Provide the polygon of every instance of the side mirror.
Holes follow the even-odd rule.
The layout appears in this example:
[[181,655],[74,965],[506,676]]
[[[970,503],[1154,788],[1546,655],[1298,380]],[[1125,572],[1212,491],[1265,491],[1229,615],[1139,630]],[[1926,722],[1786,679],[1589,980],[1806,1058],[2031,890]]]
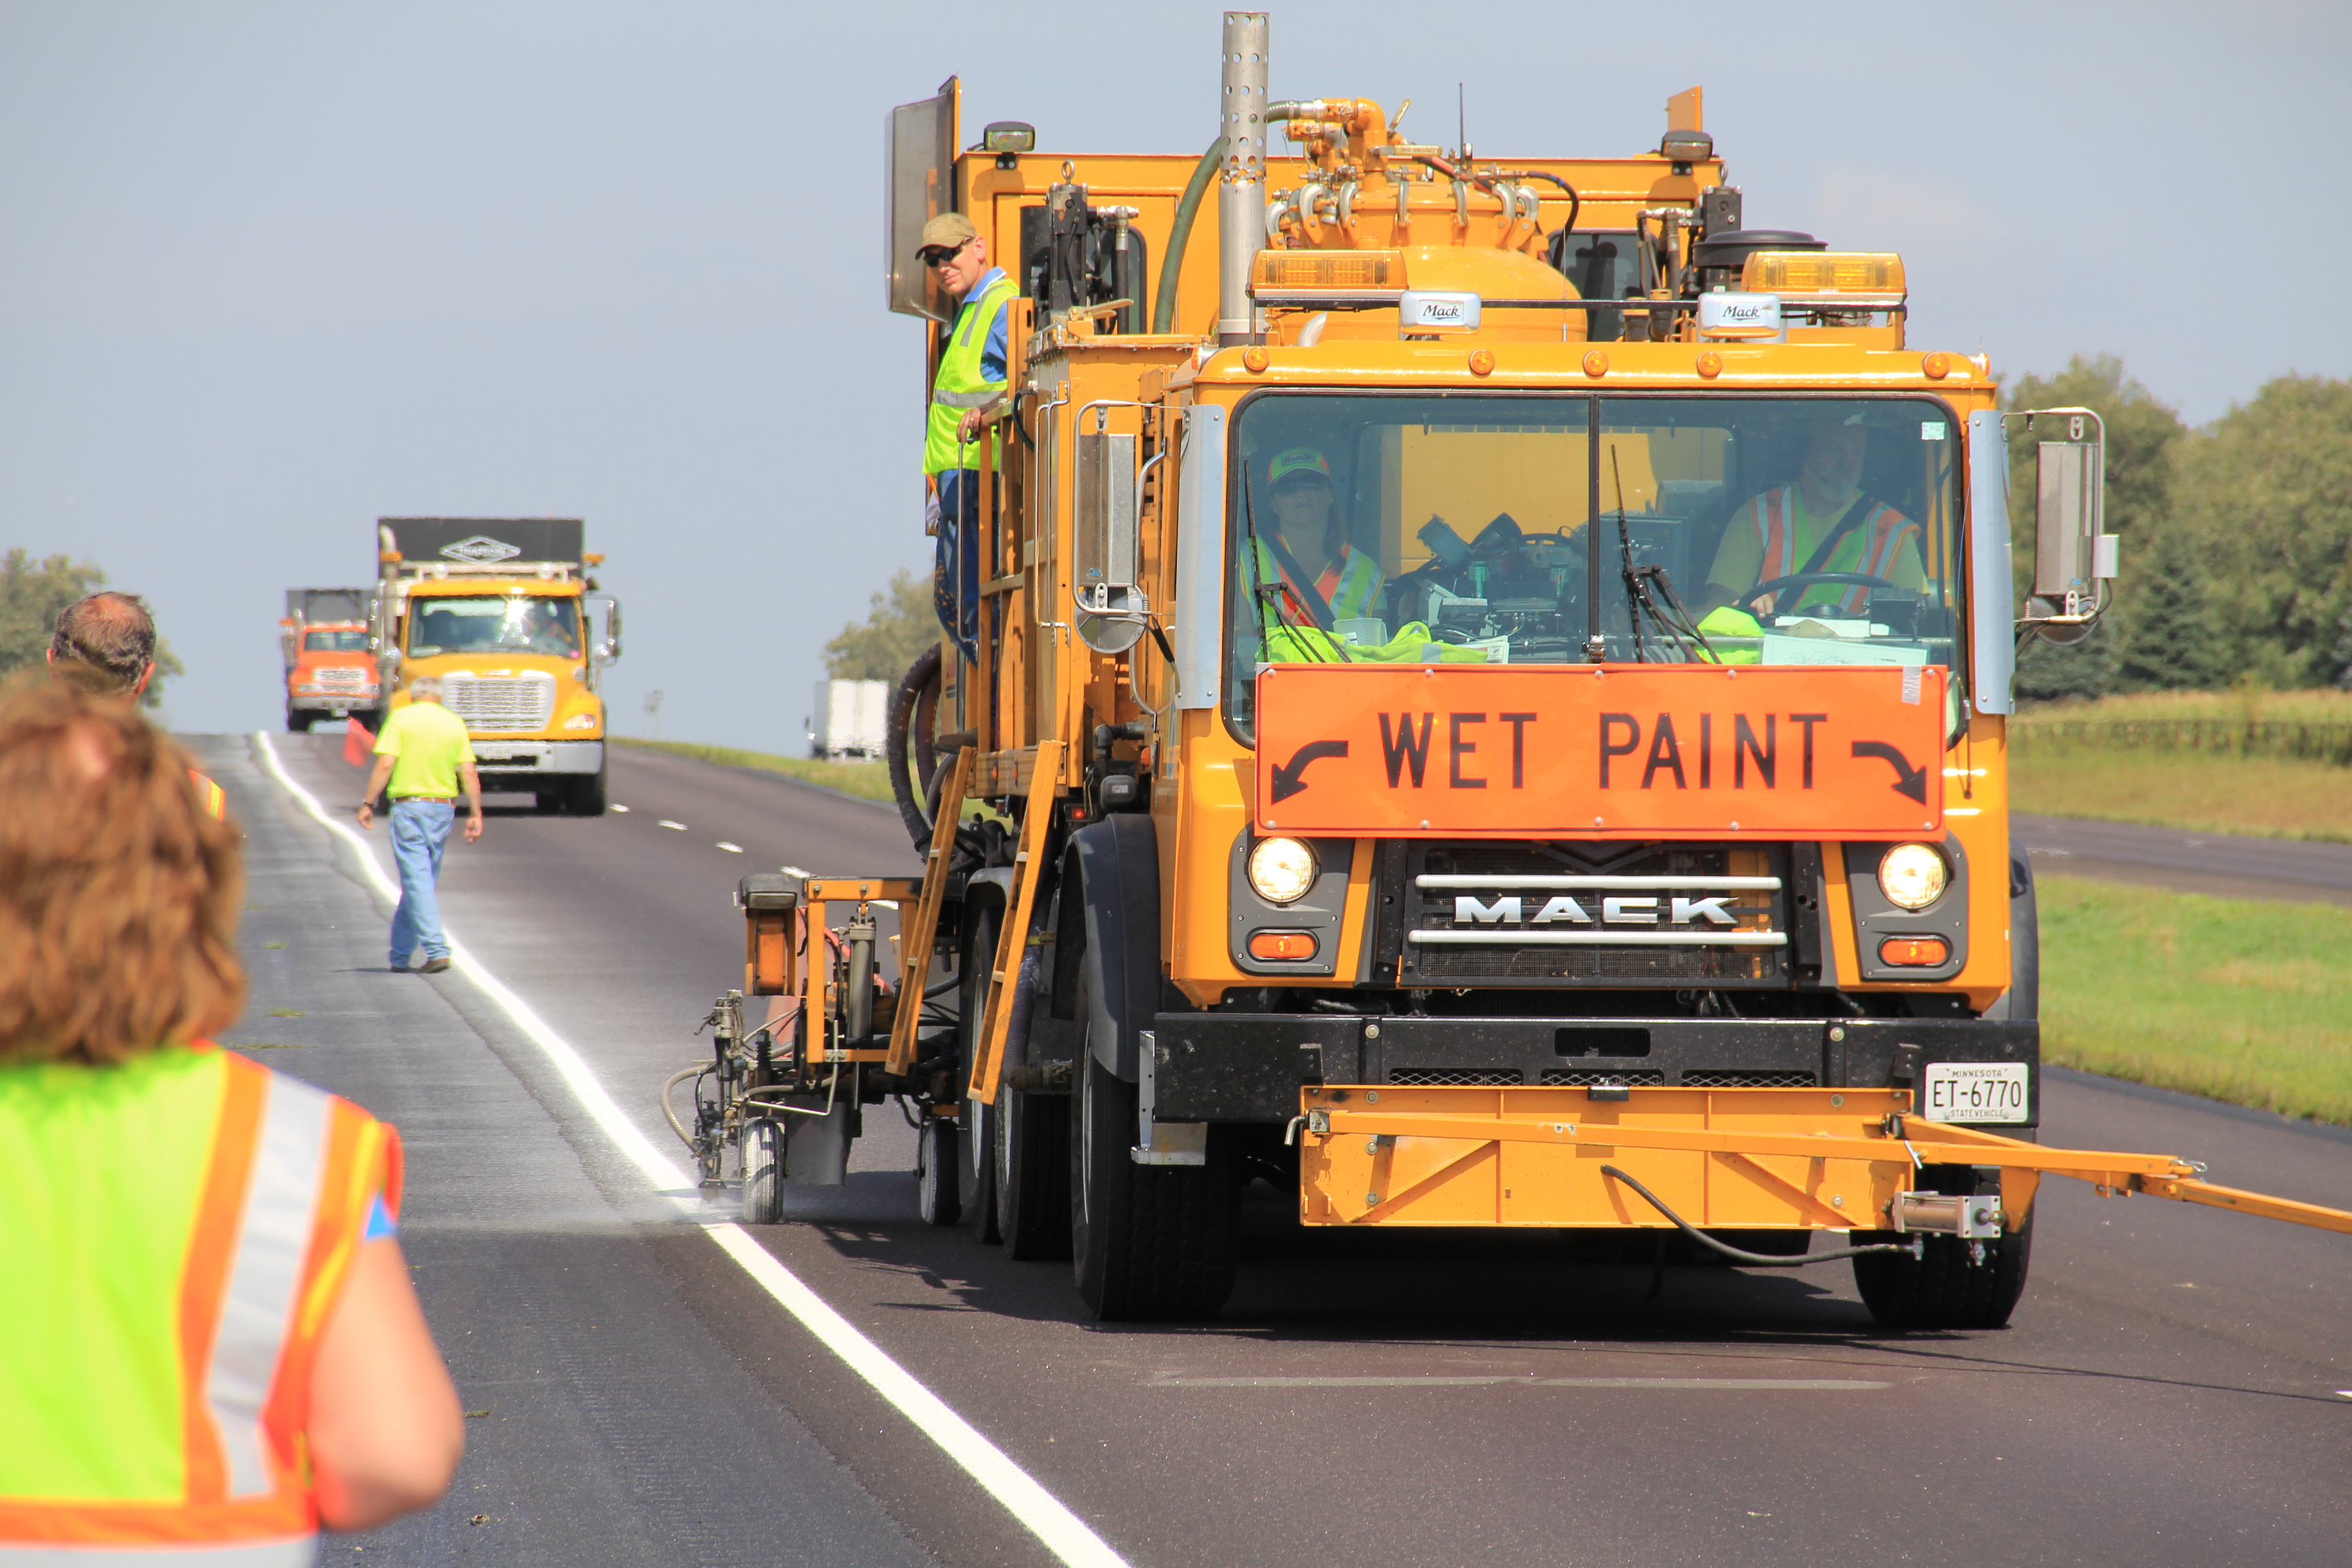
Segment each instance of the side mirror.
[[2035,442],[2037,477],[2033,585],[2021,623],[2053,643],[2071,643],[2087,636],[2106,605],[2106,584],[2117,574],[2118,540],[2104,531],[2104,428],[2098,414],[2084,407],[2022,411],[2024,435]]
[[600,666],[618,661],[622,655],[622,624],[621,608],[616,599],[601,600],[604,615],[603,637],[593,645],[591,652],[592,661]]
[[[1137,460],[1138,437],[1098,430],[1076,437],[1076,517],[1073,587],[1078,608],[1077,633],[1083,643],[1100,653],[1119,654],[1133,647],[1142,635],[1150,605],[1137,584],[1139,521]],[[1097,408],[1098,424],[1108,411]]]

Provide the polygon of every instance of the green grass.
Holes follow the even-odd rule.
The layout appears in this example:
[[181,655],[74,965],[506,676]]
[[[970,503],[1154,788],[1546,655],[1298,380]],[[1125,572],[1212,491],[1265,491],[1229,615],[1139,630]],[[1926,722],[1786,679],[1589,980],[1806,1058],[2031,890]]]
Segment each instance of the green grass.
[[2038,748],[2028,739],[2011,752],[2011,800],[2013,810],[2041,815],[2137,823],[2242,836],[2352,842],[2352,768],[2298,759],[2236,756],[2210,752]]
[[887,765],[880,761],[835,763],[692,742],[614,738],[614,744],[670,754],[720,765],[751,768],[776,773],[857,799],[891,805],[893,798]]
[[2226,900],[2059,876],[2037,878],[2042,936],[2042,1052],[2047,1062],[2294,1116],[2352,1124],[2352,910],[2310,904]]

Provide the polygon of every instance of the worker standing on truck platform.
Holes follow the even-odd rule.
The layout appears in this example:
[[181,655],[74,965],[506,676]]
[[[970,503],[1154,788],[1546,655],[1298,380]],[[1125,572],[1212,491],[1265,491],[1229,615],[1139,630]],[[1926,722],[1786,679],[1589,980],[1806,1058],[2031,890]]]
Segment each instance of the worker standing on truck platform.
[[990,266],[987,244],[964,215],[950,212],[931,218],[923,228],[918,258],[961,304],[938,368],[928,420],[924,468],[931,488],[928,509],[936,540],[934,603],[943,626],[955,637],[967,659],[977,662],[977,608],[981,578],[976,456],[972,451],[985,408],[1004,395],[1008,382],[1008,305],[1018,290],[1003,268]]
[[407,971],[413,952],[423,949],[419,973],[435,973],[449,968],[449,949],[438,913],[436,882],[454,816],[458,784],[461,777],[471,813],[464,835],[468,844],[479,841],[484,826],[479,776],[465,723],[443,706],[441,681],[428,677],[416,679],[410,688],[411,701],[389,715],[373,748],[378,756],[356,814],[362,829],[372,827],[373,802],[389,786],[394,852],[402,890],[391,928],[389,963],[394,972]]
[[[1860,489],[1870,435],[1861,414],[1817,421],[1810,429],[1806,455],[1797,482],[1768,489],[1737,510],[1726,530],[1699,599],[1703,632],[1753,636],[1758,629],[1741,604],[1757,584],[1780,577],[1819,573],[1861,574],[1885,579],[1915,595],[1927,581],[1917,524]],[[1864,584],[1823,584],[1802,588],[1790,596],[1790,610],[1801,601],[1822,615],[1863,613],[1873,591]],[[1759,612],[1769,615],[1779,595],[1763,595]],[[1728,607],[1728,620],[1708,614]]]
[[365,1531],[432,1502],[446,1489],[463,1448],[462,1411],[415,1297],[395,1234],[402,1163],[397,1134],[353,1105],[208,1044],[203,1037],[233,1022],[246,999],[235,930],[243,893],[236,831],[197,811],[179,782],[186,758],[118,698],[81,680],[31,680],[0,697],[0,1561],[125,1564],[194,1561],[289,1568],[315,1562],[318,1527]]
[[[139,596],[104,590],[87,596],[60,612],[47,658],[50,671],[67,679],[87,681],[94,690],[117,694],[135,700],[143,695],[156,669],[153,654],[158,636],[151,615]],[[226,795],[215,781],[191,766],[186,772],[206,813],[215,818],[225,817]]]

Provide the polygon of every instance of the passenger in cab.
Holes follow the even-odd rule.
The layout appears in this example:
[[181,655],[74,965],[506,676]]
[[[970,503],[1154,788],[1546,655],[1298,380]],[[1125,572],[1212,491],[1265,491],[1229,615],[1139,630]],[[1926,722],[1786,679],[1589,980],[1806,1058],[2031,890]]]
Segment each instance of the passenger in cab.
[[1254,582],[1266,607],[1267,657],[1272,661],[1297,658],[1318,662],[1337,657],[1336,652],[1279,646],[1302,640],[1284,632],[1331,634],[1337,622],[1377,616],[1385,577],[1376,560],[1347,544],[1338,513],[1330,466],[1319,449],[1299,446],[1280,452],[1267,468],[1267,515],[1257,519]]
[[1755,616],[1807,609],[1826,616],[1864,615],[1873,591],[1868,584],[1818,583],[1746,602],[1758,584],[1779,578],[1823,573],[1859,574],[1885,579],[1909,595],[1918,593],[1927,582],[1918,524],[1859,489],[1868,450],[1869,431],[1859,414],[1820,420],[1811,428],[1805,459],[1796,482],[1767,489],[1734,511],[1696,604],[1703,630],[1712,634],[1755,635]]

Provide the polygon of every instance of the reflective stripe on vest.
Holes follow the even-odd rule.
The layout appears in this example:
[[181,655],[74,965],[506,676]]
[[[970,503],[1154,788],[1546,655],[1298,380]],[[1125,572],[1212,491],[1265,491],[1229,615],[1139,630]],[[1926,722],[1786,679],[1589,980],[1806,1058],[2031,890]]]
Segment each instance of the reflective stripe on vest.
[[187,771],[198,795],[201,807],[206,814],[217,820],[225,819],[225,793],[216,783],[197,770],[192,768]]
[[[1865,575],[1886,576],[1905,533],[1916,531],[1916,525],[1883,502],[1874,504],[1860,526],[1840,541],[1821,571],[1853,571]],[[1763,548],[1757,581],[1761,582],[1795,573],[1801,563],[1795,558],[1792,509],[1793,487],[1782,486],[1763,492],[1755,501],[1753,521]],[[1872,590],[1860,584],[1849,586],[1837,603],[1841,608],[1858,613],[1866,607]],[[1841,568],[1835,559],[1853,546],[1862,557],[1854,565]],[[1759,601],[1760,613],[1773,613],[1779,595],[1771,595]],[[1798,597],[1801,602],[1812,589],[1799,589]]]
[[[155,1173],[194,1185],[198,1194],[186,1232],[161,1241],[178,1258],[176,1302],[131,1303],[142,1316],[160,1310],[175,1321],[179,1397],[144,1420],[175,1408],[179,1432],[148,1435],[178,1441],[177,1485],[96,1495],[85,1485],[60,1496],[0,1495],[0,1568],[22,1562],[154,1563],[198,1561],[265,1568],[313,1561],[317,1522],[304,1431],[316,1342],[356,1254],[374,1196],[397,1212],[401,1160],[396,1134],[345,1101],[236,1057],[205,1048],[201,1073],[158,1079],[159,1105],[203,1114],[186,1097],[198,1085],[218,1084],[212,1134],[201,1173]],[[58,1415],[62,1436],[85,1440],[89,1424],[118,1432],[126,1413],[76,1408]],[[68,1245],[54,1260],[16,1260],[26,1268],[73,1268],[75,1249]],[[100,1324],[79,1351],[102,1354],[110,1333]]]
[[977,466],[969,444],[958,438],[964,413],[988,405],[1006,391],[1008,381],[985,379],[981,363],[993,321],[1018,291],[1009,277],[1000,277],[962,306],[940,363],[928,417],[924,472],[933,475]]
[[278,1541],[214,1545],[195,1544],[115,1550],[47,1546],[12,1546],[0,1542],[0,1568],[313,1568],[319,1555],[315,1535],[305,1534]]

